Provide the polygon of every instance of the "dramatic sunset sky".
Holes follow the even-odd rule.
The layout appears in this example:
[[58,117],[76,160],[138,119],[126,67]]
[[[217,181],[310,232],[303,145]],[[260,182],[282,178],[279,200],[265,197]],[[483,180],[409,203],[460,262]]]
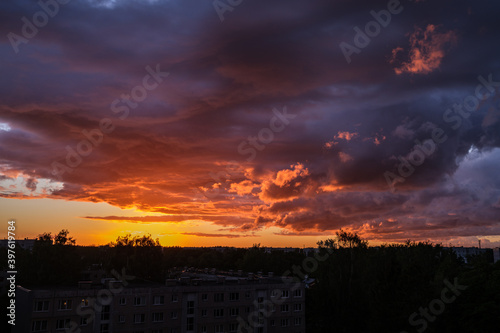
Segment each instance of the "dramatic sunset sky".
[[486,247],[500,246],[500,69],[500,4],[495,1],[449,0],[445,1],[257,0],[61,0],[62,4],[47,0],[46,14],[35,0],[1,0],[0,5],[0,55],[0,222],[1,237],[5,237],[8,219],[16,219],[18,239],[67,228],[80,245],[105,244],[127,233],[158,237],[164,246],[250,246],[256,242],[266,246],[313,246],[342,228],[356,232],[373,244],[426,240],[446,244],[476,246],[480,238]]

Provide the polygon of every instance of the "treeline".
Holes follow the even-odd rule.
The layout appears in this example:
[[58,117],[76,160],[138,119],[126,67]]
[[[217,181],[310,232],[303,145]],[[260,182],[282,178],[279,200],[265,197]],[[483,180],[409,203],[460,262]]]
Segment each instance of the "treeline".
[[264,273],[273,272],[278,275],[287,270],[293,265],[300,262],[305,256],[298,251],[288,253],[280,252],[266,253],[259,243],[248,249],[238,248],[225,248],[221,250],[210,248],[201,248],[191,249],[179,247],[162,247],[157,239],[153,239],[150,235],[136,236],[127,235],[118,237],[115,241],[105,246],[76,246],[73,238],[69,236],[68,230],[63,230],[53,237],[50,232],[39,235],[31,251],[16,248],[18,275],[18,284],[25,286],[34,287],[56,285],[75,285],[80,278],[82,272],[92,267],[99,267],[109,273],[113,270],[121,271],[125,269],[127,273],[141,280],[164,283],[166,278],[175,277],[175,273],[187,268],[206,268],[227,271],[231,270],[257,273],[259,271]]
[[373,248],[355,234],[339,231],[335,239],[330,239],[318,243],[320,250],[319,258],[327,258],[319,263],[317,270],[310,274],[317,279],[317,284],[306,293],[307,333],[326,332],[385,332],[435,332],[444,333],[469,332],[480,333],[499,332],[500,322],[500,261],[493,265],[487,255],[470,258],[467,265],[450,250],[428,243],[408,242],[402,245],[389,245]]
[[117,238],[115,242],[99,247],[79,247],[66,229],[54,236],[47,232],[39,236],[32,251],[16,249],[17,271],[17,284],[28,287],[59,285],[76,285],[82,271],[96,265],[108,272],[114,269],[121,272],[123,268],[137,279],[162,283],[186,267],[253,272],[273,272],[278,276],[285,273],[304,280],[306,274],[316,280],[306,292],[306,333],[340,332],[359,333],[467,332],[476,333],[498,332],[500,325],[500,261],[493,265],[489,256],[472,257],[467,265],[450,250],[430,243],[419,243],[391,244],[372,248],[356,234],[340,231],[335,238],[318,242],[318,253],[307,255],[299,251],[285,253],[278,251],[267,253],[258,243],[249,249],[227,248],[222,251],[208,248],[192,249],[177,247],[161,247],[159,241],[149,235],[133,237],[129,235]]

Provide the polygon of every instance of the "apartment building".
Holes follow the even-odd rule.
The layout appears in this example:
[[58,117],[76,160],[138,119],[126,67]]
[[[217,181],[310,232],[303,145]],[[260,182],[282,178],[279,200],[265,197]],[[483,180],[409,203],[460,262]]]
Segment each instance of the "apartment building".
[[185,274],[177,280],[166,280],[165,285],[129,283],[111,279],[105,279],[102,284],[97,285],[90,282],[80,282],[78,288],[28,289],[18,286],[17,295],[17,322],[13,332],[60,332],[83,333],[91,332],[106,333],[237,333],[305,333],[305,296],[304,283],[295,283],[290,280],[269,276],[249,277],[227,276],[204,274]]

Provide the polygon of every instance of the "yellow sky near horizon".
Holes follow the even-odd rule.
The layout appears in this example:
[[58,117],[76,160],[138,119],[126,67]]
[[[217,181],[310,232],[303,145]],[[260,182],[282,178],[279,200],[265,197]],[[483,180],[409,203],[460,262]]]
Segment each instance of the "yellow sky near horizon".
[[[330,232],[323,235],[299,236],[293,236],[277,235],[281,229],[273,227],[246,237],[236,237],[241,234],[232,233],[212,223],[196,220],[184,222],[164,222],[138,223],[119,221],[95,220],[83,218],[85,216],[125,216],[130,217],[161,216],[165,215],[146,212],[135,209],[123,209],[104,203],[98,203],[49,199],[26,199],[0,198],[0,221],[6,221],[16,219],[16,239],[33,238],[44,232],[50,232],[54,235],[62,229],[68,229],[72,237],[76,238],[78,245],[99,245],[106,244],[128,233],[135,235],[151,234],[153,238],[158,238],[163,246],[223,246],[248,247],[260,242],[263,246],[286,247],[315,247],[317,241],[333,236]],[[0,232],[5,237],[7,233],[6,228]],[[196,229],[196,234],[192,232]]]

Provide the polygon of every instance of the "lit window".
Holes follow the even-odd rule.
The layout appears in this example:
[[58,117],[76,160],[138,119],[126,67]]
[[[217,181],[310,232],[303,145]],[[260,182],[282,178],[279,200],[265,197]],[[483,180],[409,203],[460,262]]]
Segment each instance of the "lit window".
[[72,307],[72,300],[59,300],[59,304],[58,309],[61,310],[70,310]]

